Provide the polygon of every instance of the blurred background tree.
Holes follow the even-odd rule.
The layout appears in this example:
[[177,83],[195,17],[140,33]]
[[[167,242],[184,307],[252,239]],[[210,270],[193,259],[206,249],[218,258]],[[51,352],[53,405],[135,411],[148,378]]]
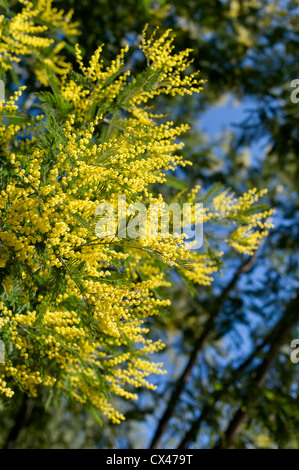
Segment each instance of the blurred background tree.
[[[0,421],[7,433],[1,435],[2,447],[39,448],[145,448],[149,446],[165,448],[203,448],[224,447],[247,448],[299,448],[299,415],[297,410],[299,366],[290,362],[291,340],[299,336],[298,263],[299,201],[298,189],[299,165],[297,157],[299,107],[291,101],[291,81],[297,78],[299,27],[297,1],[239,0],[134,1],[98,0],[61,0],[56,5],[67,10],[74,6],[74,17],[82,23],[80,42],[88,57],[100,43],[106,43],[105,54],[108,61],[125,42],[135,49],[133,64],[137,70],[142,59],[138,49],[141,31],[147,22],[151,28],[172,28],[176,34],[175,43],[178,49],[192,48],[195,65],[207,81],[202,94],[197,97],[161,98],[161,104],[175,123],[190,121],[191,129],[184,138],[186,144],[182,152],[195,164],[180,171],[179,176],[194,184],[200,184],[209,198],[221,182],[238,194],[255,186],[269,188],[268,203],[276,208],[275,227],[256,255],[242,259],[227,251],[228,266],[209,288],[191,288],[187,282],[179,284],[168,294],[173,300],[170,316],[165,319],[151,319],[151,330],[160,337],[162,332],[167,348],[161,355],[169,374],[159,382],[156,393],[141,392],[137,403],[128,405],[120,404],[128,419],[120,425],[104,424],[101,429],[91,416],[85,416],[79,406],[62,402],[57,412],[46,412],[21,396],[14,406],[4,403]],[[171,198],[178,189],[175,179],[166,197]]]

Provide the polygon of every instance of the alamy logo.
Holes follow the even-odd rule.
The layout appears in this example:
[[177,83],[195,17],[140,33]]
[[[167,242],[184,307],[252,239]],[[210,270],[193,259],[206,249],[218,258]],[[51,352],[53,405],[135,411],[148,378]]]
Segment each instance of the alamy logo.
[[4,101],[5,99],[5,86],[3,80],[0,79],[0,101]]
[[293,339],[291,343],[291,348],[297,348],[293,350],[290,356],[291,362],[295,364],[297,364],[299,361],[299,339]]
[[291,93],[291,99],[292,103],[297,104],[299,101],[299,97],[297,96],[299,93],[299,79],[294,79],[291,83],[291,87],[296,89]]
[[99,204],[96,209],[95,214],[99,217],[95,228],[95,232],[98,238],[115,237],[117,232],[118,238],[157,238],[160,232],[161,237],[166,238],[173,234],[175,238],[185,233],[190,241],[186,243],[189,249],[197,249],[201,247],[203,242],[203,203],[185,203],[181,205],[177,203],[168,204],[164,202],[158,203],[150,203],[148,209],[143,203],[132,203],[127,206],[126,195],[118,195],[117,208],[116,210],[113,204],[106,202]]
[[0,364],[5,362],[5,349],[4,344],[2,340],[0,340]]

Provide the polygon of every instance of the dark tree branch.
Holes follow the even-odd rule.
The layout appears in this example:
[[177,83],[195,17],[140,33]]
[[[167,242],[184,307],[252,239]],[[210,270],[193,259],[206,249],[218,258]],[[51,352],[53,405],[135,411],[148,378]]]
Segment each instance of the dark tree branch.
[[222,389],[214,393],[213,398],[213,403],[206,404],[203,408],[198,418],[194,420],[190,428],[186,433],[179,445],[177,449],[186,449],[190,443],[195,440],[200,428],[202,422],[210,415],[213,410],[213,406],[220,400],[227,391],[230,386],[232,386],[242,373],[260,353],[271,340],[276,333],[276,329],[274,329],[264,340],[261,344],[256,347],[255,349],[249,356],[238,368],[234,370],[231,377],[222,384]]
[[180,376],[177,380],[176,385],[170,397],[166,408],[159,422],[153,438],[149,447],[151,449],[158,448],[162,437],[166,429],[168,423],[173,414],[176,405],[184,389],[186,383],[196,363],[199,351],[201,350],[204,343],[214,326],[216,318],[220,311],[224,301],[235,287],[238,280],[242,274],[249,271],[253,266],[256,261],[256,253],[243,262],[238,269],[230,282],[223,290],[221,294],[217,297],[213,311],[206,322],[203,329],[202,333],[196,341],[191,352],[186,365]]
[[22,429],[28,418],[31,414],[33,409],[34,404],[33,400],[24,394],[20,408],[16,417],[15,422],[8,435],[3,447],[3,449],[13,449],[15,446],[18,437]]
[[279,353],[280,348],[286,341],[294,324],[298,321],[299,295],[290,302],[287,307],[283,318],[278,327],[267,356],[260,366],[255,371],[247,389],[247,393],[243,405],[237,411],[228,426],[222,438],[221,437],[215,447],[216,448],[227,448],[231,447],[235,439],[248,417],[248,413],[249,405],[253,403],[258,397],[259,390],[264,386],[267,376],[273,364]]

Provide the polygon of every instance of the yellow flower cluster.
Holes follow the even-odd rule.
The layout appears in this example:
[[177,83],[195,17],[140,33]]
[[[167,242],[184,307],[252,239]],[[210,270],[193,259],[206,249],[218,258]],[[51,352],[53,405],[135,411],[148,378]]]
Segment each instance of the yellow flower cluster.
[[170,94],[171,96],[188,94],[190,95],[200,91],[205,80],[196,78],[199,73],[198,71],[192,74],[183,74],[193,61],[188,58],[192,49],[186,49],[176,54],[173,53],[174,48],[173,39],[171,36],[172,30],[168,29],[160,38],[156,39],[157,28],[154,32],[148,39],[146,35],[147,27],[143,31],[142,43],[141,47],[146,57],[148,64],[153,72],[159,72],[159,79],[155,85],[154,89],[149,93],[141,93],[132,100],[136,103],[145,102],[156,95],[163,94]]
[[23,7],[19,14],[9,16],[0,15],[0,63],[5,71],[12,68],[12,62],[20,62],[22,57],[30,56],[34,70],[38,79],[45,85],[48,85],[48,70],[51,70],[58,74],[64,74],[70,70],[70,65],[60,53],[64,46],[64,41],[58,43],[52,31],[58,31],[65,37],[75,36],[79,34],[78,24],[71,21],[72,11],[66,12],[52,7],[52,0],[38,0],[35,5],[30,0],[18,0]]
[[[176,134],[169,131],[169,143],[162,140],[163,132],[153,132],[146,137],[145,129],[141,127],[139,136],[137,126],[128,121],[128,131],[113,144],[116,152],[109,165],[94,164],[95,158],[101,158],[103,146],[95,144],[92,136],[95,124],[80,132],[73,130],[74,120],[71,116],[65,127],[66,146],[58,145],[57,160],[49,172],[46,185],[43,170],[47,156],[46,152],[34,146],[30,147],[30,154],[19,149],[14,153],[7,152],[6,157],[12,166],[12,177],[5,189],[0,192],[1,228],[1,265],[5,267],[16,260],[20,271],[18,280],[8,272],[2,283],[8,304],[11,295],[20,296],[24,303],[24,313],[16,314],[3,305],[0,313],[2,331],[9,337],[15,356],[2,367],[12,384],[17,383],[35,397],[41,383],[50,386],[54,383],[63,390],[70,386],[74,397],[83,403],[90,403],[99,408],[116,423],[122,416],[115,412],[99,392],[98,369],[102,361],[105,366],[102,388],[124,397],[131,398],[136,395],[124,389],[124,385],[153,387],[145,378],[152,373],[162,373],[160,366],[141,359],[134,353],[109,354],[113,344],[124,350],[132,343],[137,344],[142,355],[160,350],[162,343],[143,339],[147,329],[142,327],[145,318],[170,304],[169,300],[158,300],[151,290],[167,284],[162,273],[145,266],[146,280],[126,283],[110,281],[109,265],[122,260],[126,263],[126,273],[130,273],[135,261],[135,273],[142,270],[142,257],[135,255],[136,248],[127,248],[124,252],[116,251],[109,241],[95,239],[86,226],[80,224],[77,220],[84,220],[91,225],[98,202],[97,188],[109,181],[106,190],[125,187],[125,193],[130,195],[145,191],[149,183],[159,180],[161,167],[168,167],[172,152],[177,146],[170,143]],[[52,302],[51,275],[60,268],[66,282],[63,293]],[[172,240],[164,249],[153,239],[151,249],[160,252],[163,260],[171,265],[176,245]],[[52,359],[60,368],[59,378],[45,370],[44,375],[38,374],[41,363],[49,364]],[[75,262],[84,263],[84,276],[79,282],[74,268]],[[80,306],[81,314],[67,307],[70,300]],[[90,320],[95,326],[94,340],[90,344]],[[32,295],[38,299],[36,310],[32,311],[30,305]],[[143,166],[138,163],[138,155],[149,154]],[[4,393],[13,393],[4,387]],[[143,259],[149,256],[144,250]],[[162,141],[158,149],[159,137]]]
[[[116,58],[108,67],[104,68],[103,62],[100,58],[104,45],[99,46],[92,57],[87,67],[84,64],[79,45],[76,45],[76,53],[77,61],[82,72],[86,78],[95,84],[94,89],[86,88],[81,83],[77,83],[72,79],[64,78],[62,84],[62,94],[65,99],[73,104],[76,110],[76,119],[83,120],[83,116],[89,116],[95,100],[100,108],[103,104],[107,106],[117,100],[118,104],[131,112],[138,122],[146,125],[153,124],[152,119],[156,116],[143,106],[151,99],[161,94],[181,95],[201,92],[204,80],[196,78],[199,72],[187,75],[186,70],[193,61],[188,59],[191,50],[187,49],[177,54],[173,52],[174,47],[173,40],[170,36],[172,30],[167,30],[160,38],[156,38],[156,31],[147,39],[147,27],[143,33],[141,48],[146,58],[148,66],[146,73],[142,73],[136,77],[132,77],[130,70],[122,72],[125,55],[128,50],[128,46],[122,49]],[[131,83],[127,80],[131,78]]]
[[267,210],[262,210],[256,213],[252,209],[258,200],[267,193],[267,189],[259,190],[253,188],[239,197],[227,190],[214,198],[212,202],[211,207],[204,212],[204,217],[206,221],[226,220],[238,226],[230,235],[228,243],[239,252],[252,255],[258,247],[261,240],[268,235],[268,230],[274,227],[270,220],[273,213],[273,209]]

